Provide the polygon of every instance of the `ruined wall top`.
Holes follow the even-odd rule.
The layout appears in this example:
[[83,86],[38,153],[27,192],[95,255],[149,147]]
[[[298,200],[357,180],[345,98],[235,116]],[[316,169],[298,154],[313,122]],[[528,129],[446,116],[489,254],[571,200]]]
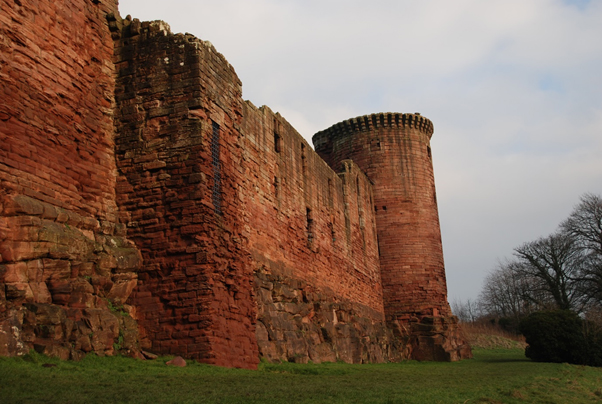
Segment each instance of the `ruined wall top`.
[[173,33],[169,24],[163,20],[145,21],[142,22],[136,18],[132,19],[129,15],[123,20],[118,13],[108,13],[107,18],[114,40],[123,40],[122,45],[129,46],[128,39],[141,40],[146,40],[159,37],[174,37],[181,41],[185,40],[191,44],[196,49],[203,49],[213,53],[221,60],[228,69],[235,73],[234,68],[221,53],[219,53],[210,41],[200,39],[189,33]]

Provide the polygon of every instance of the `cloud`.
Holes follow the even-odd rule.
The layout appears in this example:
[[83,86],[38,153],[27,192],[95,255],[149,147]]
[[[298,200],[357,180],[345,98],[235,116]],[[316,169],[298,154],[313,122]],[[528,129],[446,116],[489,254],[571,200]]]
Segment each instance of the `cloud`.
[[602,43],[602,2],[579,0],[454,0],[393,1],[325,0],[173,0],[169,2],[150,0],[120,0],[122,12],[144,20],[165,19],[175,32],[189,32],[213,43],[235,68],[243,83],[243,96],[257,105],[266,104],[283,115],[309,141],[314,133],[347,118],[380,111],[420,112],[434,122],[433,152],[450,299],[477,297],[481,281],[498,260],[511,255],[512,248],[553,231],[568,214],[583,192],[602,193]]

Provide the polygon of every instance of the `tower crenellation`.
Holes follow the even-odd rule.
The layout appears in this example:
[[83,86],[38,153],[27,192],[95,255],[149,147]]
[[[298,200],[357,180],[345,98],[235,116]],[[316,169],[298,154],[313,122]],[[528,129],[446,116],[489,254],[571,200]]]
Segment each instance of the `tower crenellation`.
[[361,116],[343,121],[333,125],[329,128],[319,132],[314,137],[314,143],[324,134],[339,134],[390,127],[410,127],[421,130],[430,137],[434,133],[434,128],[432,122],[418,113],[397,113],[388,112],[384,113],[377,113]]

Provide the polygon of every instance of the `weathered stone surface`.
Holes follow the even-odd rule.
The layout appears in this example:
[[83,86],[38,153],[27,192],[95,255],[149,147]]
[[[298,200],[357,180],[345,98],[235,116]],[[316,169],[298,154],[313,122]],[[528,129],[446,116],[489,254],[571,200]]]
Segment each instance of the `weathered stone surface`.
[[[142,253],[144,264],[139,275],[139,286],[131,295],[141,327],[142,347],[157,353],[179,355],[222,366],[255,367],[259,361],[255,332],[256,307],[252,293],[252,268],[245,235],[242,208],[238,196],[241,183],[248,181],[238,169],[241,165],[242,136],[239,130],[242,114],[241,84],[232,68],[213,47],[189,35],[172,35],[164,22],[140,22],[124,20],[118,23],[122,26],[116,46],[115,62],[118,67],[116,122],[117,126],[116,153],[119,175],[117,184],[118,202],[128,226],[128,237],[134,241]],[[116,283],[110,292],[124,289]]]
[[456,317],[452,316],[447,317],[439,316],[426,316],[419,319],[415,318],[411,319],[410,324],[410,348],[411,346],[410,358],[417,360],[440,361],[454,361],[465,359],[472,358],[471,346],[467,343],[458,326]]
[[315,363],[342,361],[354,363],[397,361],[407,357],[406,346],[402,340],[396,339],[384,320],[383,313],[351,301],[342,299],[331,290],[317,291],[315,287],[304,281],[267,274],[259,270],[255,275],[255,282],[258,307],[257,340],[261,354],[270,361],[285,361],[304,363],[311,361]]
[[30,348],[27,344],[27,338],[24,339],[22,327],[25,310],[22,308],[7,308],[5,304],[0,307],[0,355],[5,356],[25,355]]
[[[109,303],[125,302],[136,283],[136,272],[141,263],[140,254],[131,242],[125,239],[116,215],[113,107],[114,89],[113,43],[106,19],[107,13],[117,11],[117,1],[92,2],[79,0],[23,2],[1,0],[0,8],[0,170],[0,355],[20,355],[31,349],[66,359],[78,359],[85,353],[112,354],[121,340],[129,340],[127,349],[137,349],[137,324],[133,321],[121,321],[121,314],[110,311]],[[115,285],[113,290],[98,285]]]
[[75,360],[92,351],[104,356],[120,351],[139,357],[139,348],[225,366],[255,368],[261,355],[270,360],[374,362],[405,359],[456,360],[470,355],[448,306],[429,143],[433,124],[416,114],[376,114],[343,122],[314,136],[317,154],[280,114],[242,100],[241,84],[233,68],[213,46],[190,35],[172,34],[167,23],[120,19],[116,1],[73,0],[26,2],[0,0],[0,237],[0,355],[19,355],[30,349]]

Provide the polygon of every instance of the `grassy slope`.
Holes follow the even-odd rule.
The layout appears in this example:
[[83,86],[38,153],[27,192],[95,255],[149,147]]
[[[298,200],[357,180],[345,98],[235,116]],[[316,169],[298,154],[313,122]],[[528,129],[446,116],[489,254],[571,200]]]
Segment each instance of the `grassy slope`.
[[[27,358],[0,358],[0,403],[114,403],[118,402],[139,403],[380,403],[579,403],[602,402],[602,369],[559,364],[534,363],[524,358],[522,350],[476,350],[474,360],[451,363],[406,362],[397,364],[350,365],[338,363],[315,365],[277,364],[262,364],[259,371],[227,369],[193,363],[184,369],[164,366],[165,359],[144,362],[122,357],[100,358],[90,356],[80,362],[63,362],[35,355]],[[42,367],[43,363],[54,363],[57,367]]]
[[468,341],[473,348],[482,348],[487,349],[502,348],[511,349],[515,348],[524,350],[526,346],[525,340],[522,335],[516,335],[505,331],[498,327],[485,322],[486,323],[461,323],[462,329]]

